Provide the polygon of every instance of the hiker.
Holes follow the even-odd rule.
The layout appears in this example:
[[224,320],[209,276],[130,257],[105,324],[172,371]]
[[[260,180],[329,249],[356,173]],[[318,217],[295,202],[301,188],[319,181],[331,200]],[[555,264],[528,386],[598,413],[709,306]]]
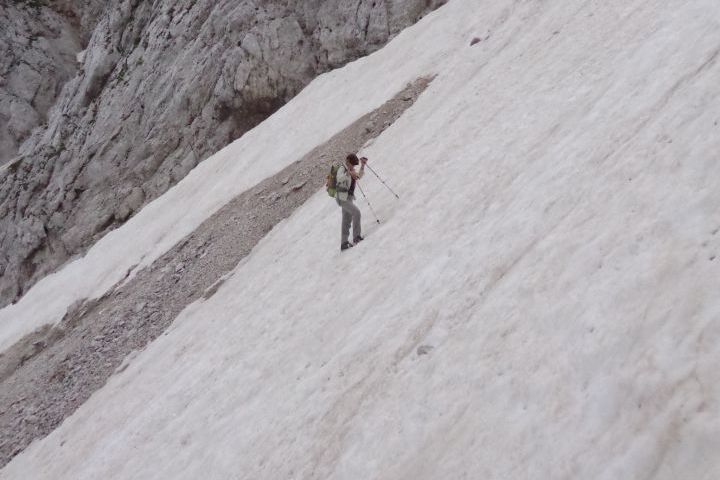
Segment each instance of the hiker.
[[[340,166],[337,171],[336,190],[336,201],[342,210],[341,239],[341,251],[348,249],[364,239],[361,234],[361,213],[358,207],[353,203],[354,199],[354,194],[357,180],[363,177],[365,165],[368,159],[364,157],[359,159],[355,154],[349,154],[346,158],[344,165]],[[349,243],[349,237],[351,222],[353,229],[353,243]],[[360,164],[359,170],[355,172],[355,167]]]

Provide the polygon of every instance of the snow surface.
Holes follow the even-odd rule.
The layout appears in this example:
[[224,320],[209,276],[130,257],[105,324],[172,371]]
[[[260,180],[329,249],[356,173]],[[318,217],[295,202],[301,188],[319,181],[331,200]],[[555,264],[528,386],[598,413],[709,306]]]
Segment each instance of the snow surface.
[[[720,4],[714,0],[535,2],[455,0],[403,33],[381,52],[317,80],[276,116],[199,167],[190,176],[105,241],[104,249],[143,234],[146,242],[88,256],[37,287],[68,299],[103,289],[123,277],[113,269],[151,261],[231,196],[275,171],[391,95],[412,78],[430,73],[440,74],[412,108],[363,152],[403,198],[398,202],[369,173],[362,185],[384,223],[376,225],[362,202],[367,238],[358,248],[339,254],[339,210],[322,191],[266,236],[211,299],[190,305],[165,334],[143,351],[47,438],[34,443],[0,472],[0,478],[69,479],[265,478],[420,479],[720,479],[720,294],[720,162]],[[80,264],[105,286],[69,289],[67,280],[82,276]],[[40,312],[45,322],[62,309],[56,305]],[[429,354],[417,355],[417,347],[428,345]],[[29,299],[16,312],[30,312]],[[470,48],[474,35],[485,40]]]
[[[339,71],[329,73],[317,79],[290,102],[268,120],[196,167],[184,180],[147,206],[122,227],[109,233],[94,245],[86,255],[40,281],[16,304],[0,309],[0,352],[40,326],[59,322],[72,304],[79,300],[99,298],[110,289],[152,263],[200,225],[207,218],[236,196],[299,159],[317,145],[323,143],[362,116],[380,106],[421,74],[433,73],[449,50],[461,48],[467,39],[459,32],[446,34],[447,24],[424,21],[413,37],[400,33],[390,49],[375,54],[372,62],[367,58],[359,60]],[[445,44],[419,50],[416,46],[417,41],[430,46],[433,37],[442,37]],[[458,26],[469,29],[470,19],[465,19]],[[397,59],[409,53],[413,55],[399,64]],[[380,75],[381,70],[393,75]]]

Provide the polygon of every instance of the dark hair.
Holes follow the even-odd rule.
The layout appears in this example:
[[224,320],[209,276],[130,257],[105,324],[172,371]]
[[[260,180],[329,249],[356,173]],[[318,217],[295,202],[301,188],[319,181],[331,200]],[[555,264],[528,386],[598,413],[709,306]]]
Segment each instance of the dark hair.
[[359,164],[359,160],[356,154],[348,154],[346,158],[347,161],[351,164],[355,166]]

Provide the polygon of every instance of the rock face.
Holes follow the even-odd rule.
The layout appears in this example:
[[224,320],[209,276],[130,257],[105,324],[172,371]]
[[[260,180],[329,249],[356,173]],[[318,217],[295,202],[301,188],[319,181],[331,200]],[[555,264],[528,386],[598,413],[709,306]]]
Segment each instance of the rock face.
[[16,155],[20,144],[28,138],[33,129],[46,122],[50,108],[55,102],[63,84],[76,75],[78,69],[77,54],[88,41],[90,28],[95,24],[98,15],[103,11],[102,2],[91,0],[76,2],[58,1],[46,6],[42,2],[26,0],[0,3],[0,33],[0,165],[5,164]]
[[[259,1],[164,0],[153,2],[128,0],[107,2],[82,53],[78,73],[64,85],[44,128],[36,129],[19,149],[20,155],[0,169],[0,306],[15,300],[38,279],[84,249],[185,176],[198,162],[250,129],[280,107],[319,74],[367,54],[383,46],[392,36],[447,0],[355,0]],[[84,8],[64,17],[68,25],[83,25],[76,18],[93,18],[97,6],[86,0]],[[74,26],[78,39],[56,54],[64,58],[82,43],[82,27]],[[73,71],[56,76],[58,84]],[[44,120],[39,116],[30,127]]]

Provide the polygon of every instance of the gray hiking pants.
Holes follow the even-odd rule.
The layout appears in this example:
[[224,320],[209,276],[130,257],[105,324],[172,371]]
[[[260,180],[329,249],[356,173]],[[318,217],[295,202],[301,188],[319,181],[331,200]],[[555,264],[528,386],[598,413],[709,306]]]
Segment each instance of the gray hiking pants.
[[344,201],[336,198],[337,203],[341,207],[342,211],[341,240],[341,244],[347,242],[348,242],[351,223],[353,227],[353,239],[361,235],[361,213],[358,207],[353,204],[354,198],[353,196],[348,196],[348,199]]

